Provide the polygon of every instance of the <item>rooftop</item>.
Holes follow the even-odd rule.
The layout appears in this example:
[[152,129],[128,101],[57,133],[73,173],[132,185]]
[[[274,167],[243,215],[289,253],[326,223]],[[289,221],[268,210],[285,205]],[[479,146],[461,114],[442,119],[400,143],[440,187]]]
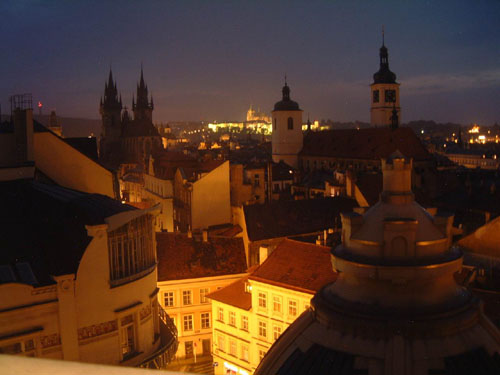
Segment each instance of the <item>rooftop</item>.
[[185,234],[169,233],[164,232],[156,234],[157,242],[158,270],[158,281],[162,281],[186,279],[246,273],[246,262],[245,251],[242,238],[232,238],[208,237],[208,241],[205,242],[197,236],[190,238]]
[[257,241],[266,239],[284,237],[301,234],[311,233],[334,227],[336,217],[340,224],[339,212],[349,212],[358,205],[355,200],[347,197],[335,197],[333,198],[322,198],[306,200],[282,201],[275,201],[263,204],[259,204],[244,206],[244,211],[247,230],[250,241]]
[[104,224],[107,217],[123,212],[136,209],[102,195],[84,193],[52,185],[48,185],[29,180],[14,180],[16,181],[0,182],[0,204],[2,208],[0,219],[2,242],[0,249],[0,265],[13,266],[21,262],[30,264],[38,285],[43,285],[52,283],[51,275],[71,274],[77,271],[80,260],[91,239],[87,234],[86,225],[93,225]]
[[330,254],[331,248],[303,242],[287,239],[282,241],[263,263],[250,274],[249,279],[310,293],[315,293],[322,287],[327,284],[334,282],[337,278],[337,274],[333,271],[330,260]]
[[245,288],[249,277],[244,277],[222,288],[207,295],[207,297],[216,301],[245,310],[250,310],[252,306],[251,299],[251,293],[247,292]]
[[399,149],[404,156],[411,158],[415,161],[430,160],[431,156],[411,128],[401,127],[393,130],[386,128],[348,129],[341,129],[316,132],[308,132],[304,137],[304,145],[300,155],[304,157],[307,156],[330,157],[367,160],[378,160],[389,157],[392,153]]

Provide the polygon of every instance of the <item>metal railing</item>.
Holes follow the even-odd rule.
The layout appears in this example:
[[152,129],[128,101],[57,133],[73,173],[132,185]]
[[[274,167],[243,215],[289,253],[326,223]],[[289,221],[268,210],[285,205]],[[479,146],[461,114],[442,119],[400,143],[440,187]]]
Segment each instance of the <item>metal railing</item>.
[[159,349],[154,353],[143,361],[139,366],[143,368],[158,369],[163,369],[173,360],[178,348],[178,334],[177,329],[173,321],[164,310],[161,305],[158,304],[160,321],[159,320],[160,330],[160,334],[161,344]]

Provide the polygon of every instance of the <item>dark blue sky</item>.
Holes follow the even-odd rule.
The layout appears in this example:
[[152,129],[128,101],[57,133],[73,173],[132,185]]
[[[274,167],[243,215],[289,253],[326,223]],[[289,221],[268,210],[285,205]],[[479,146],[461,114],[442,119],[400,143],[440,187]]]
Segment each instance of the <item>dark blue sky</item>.
[[0,62],[0,102],[5,113],[8,106],[8,96],[14,93],[32,92],[34,99],[43,101],[45,111],[55,108],[59,115],[98,118],[98,105],[111,64],[125,103],[129,108],[142,63],[146,81],[155,98],[155,121],[178,120],[242,120],[250,104],[269,112],[280,97],[284,73],[288,75],[292,98],[314,119],[329,118],[339,121],[369,121],[369,85],[378,66],[378,50],[381,44],[381,26],[385,25],[390,66],[401,85],[403,121],[427,119],[464,123],[500,123],[500,1],[444,1],[198,1],[2,0],[0,4],[0,39],[2,50]]

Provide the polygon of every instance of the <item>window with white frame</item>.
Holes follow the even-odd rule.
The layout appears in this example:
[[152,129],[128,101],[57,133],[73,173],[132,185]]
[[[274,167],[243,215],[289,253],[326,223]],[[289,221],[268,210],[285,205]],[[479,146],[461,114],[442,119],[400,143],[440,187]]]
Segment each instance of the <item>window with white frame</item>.
[[249,361],[249,349],[248,345],[244,344],[242,344],[241,347],[241,359],[247,362]]
[[241,329],[248,332],[249,328],[248,316],[242,315],[241,318]]
[[258,306],[261,308],[267,308],[267,294],[263,292],[259,292],[258,295]]
[[121,345],[122,359],[126,359],[132,355],[136,350],[135,329],[135,325],[134,316],[131,314],[120,319],[120,333]]
[[230,311],[229,314],[229,319],[228,324],[232,326],[236,326],[236,313],[232,311]]
[[183,330],[186,331],[192,331],[193,329],[193,315],[189,314],[191,315],[184,315],[183,318]]
[[167,307],[173,307],[174,305],[174,293],[173,291],[171,292],[165,292],[164,295],[164,306]]
[[155,250],[153,244],[153,219],[152,215],[147,214],[132,220],[131,221],[108,233],[108,241],[110,276],[113,285],[119,285],[124,282],[128,282],[135,275],[141,275],[141,272],[150,269],[155,265]]
[[218,307],[217,310],[217,317],[218,321],[223,322],[224,322],[224,311],[222,307]]
[[206,299],[206,295],[209,294],[209,288],[201,288],[200,291],[200,303],[208,303],[209,301],[207,297]]
[[183,305],[191,305],[192,303],[192,294],[191,290],[185,290],[182,292],[183,298]]
[[273,296],[273,310],[274,312],[281,313],[282,311],[282,298],[279,296]]
[[258,328],[259,336],[264,337],[262,338],[267,338],[267,323],[263,321],[259,321],[258,324]]
[[262,361],[262,360],[264,357],[266,353],[266,351],[259,349],[259,362]]
[[229,341],[229,354],[235,356],[237,356],[237,344],[235,340],[231,339]]
[[295,300],[290,299],[289,302],[288,311],[289,315],[294,316],[298,315],[297,314],[297,301]]
[[273,339],[276,340],[278,339],[282,332],[282,328],[280,326],[274,325],[273,328]]
[[204,312],[206,313],[201,313],[201,327],[202,329],[206,329],[210,328],[211,324],[210,313],[208,312]]
[[225,337],[223,335],[219,334],[218,337],[218,342],[217,340],[218,345],[218,349],[222,351],[225,351]]

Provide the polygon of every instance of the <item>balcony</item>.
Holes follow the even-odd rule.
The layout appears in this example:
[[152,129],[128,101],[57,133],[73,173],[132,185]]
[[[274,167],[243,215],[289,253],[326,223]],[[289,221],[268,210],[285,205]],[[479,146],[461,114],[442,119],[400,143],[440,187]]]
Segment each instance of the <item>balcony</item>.
[[160,326],[160,336],[161,344],[157,351],[142,361],[138,366],[142,368],[157,369],[163,369],[173,360],[178,348],[178,338],[177,329],[172,320],[161,306],[159,304]]

